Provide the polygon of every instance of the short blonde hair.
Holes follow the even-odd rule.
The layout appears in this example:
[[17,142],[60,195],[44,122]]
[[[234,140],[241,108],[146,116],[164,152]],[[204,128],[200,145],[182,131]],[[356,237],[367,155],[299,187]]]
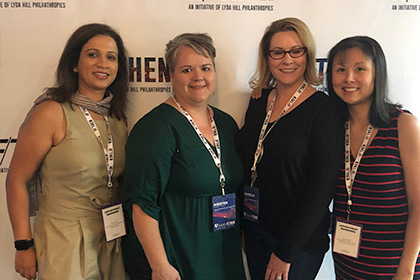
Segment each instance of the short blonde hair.
[[216,51],[213,42],[212,38],[207,34],[203,33],[184,33],[177,36],[166,44],[165,59],[168,69],[172,72],[174,71],[177,61],[177,55],[179,50],[183,47],[189,47],[195,50],[199,54],[205,57],[209,57],[212,61],[214,67],[215,69],[215,63]]
[[320,80],[316,68],[316,46],[312,35],[307,25],[302,21],[296,18],[290,17],[272,22],[270,26],[267,27],[259,45],[259,52],[257,68],[255,72],[251,78],[249,83],[250,87],[254,89],[271,88],[276,86],[276,80],[269,69],[268,62],[268,56],[271,40],[274,35],[279,32],[290,31],[296,32],[303,44],[307,49],[307,63],[304,75],[305,80],[310,84],[315,85],[320,85]]

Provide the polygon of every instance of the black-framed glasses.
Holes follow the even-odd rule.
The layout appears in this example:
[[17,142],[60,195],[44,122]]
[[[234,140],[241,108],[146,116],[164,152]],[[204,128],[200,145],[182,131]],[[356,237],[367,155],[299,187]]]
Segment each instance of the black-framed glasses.
[[269,50],[268,54],[271,58],[275,60],[279,60],[285,57],[286,54],[288,54],[293,58],[297,58],[302,56],[306,53],[307,49],[306,47],[298,47],[300,48],[295,48],[288,51],[277,49]]

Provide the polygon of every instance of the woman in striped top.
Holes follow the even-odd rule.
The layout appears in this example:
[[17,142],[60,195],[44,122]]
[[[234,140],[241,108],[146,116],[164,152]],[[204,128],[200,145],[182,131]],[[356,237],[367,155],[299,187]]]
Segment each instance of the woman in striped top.
[[336,279],[420,279],[420,181],[418,177],[420,170],[420,124],[414,116],[401,110],[398,105],[390,103],[387,97],[387,74],[385,57],[380,45],[373,39],[362,35],[344,39],[331,49],[328,59],[327,81],[329,93],[335,101],[344,124],[345,146],[344,160],[338,181],[334,202],[334,214],[335,218],[333,246]]

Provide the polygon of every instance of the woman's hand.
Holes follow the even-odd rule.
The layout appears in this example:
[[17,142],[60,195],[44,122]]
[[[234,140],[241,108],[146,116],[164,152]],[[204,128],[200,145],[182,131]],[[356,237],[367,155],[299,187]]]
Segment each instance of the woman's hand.
[[152,280],[181,280],[181,278],[178,272],[173,266],[168,263],[168,264],[160,269],[153,270],[152,273]]
[[36,279],[36,256],[34,247],[32,247],[27,250],[21,251],[17,250],[15,256],[15,268],[16,272],[20,274],[23,277],[27,279]]
[[254,99],[259,99],[262,95],[262,90],[260,89],[253,89],[251,93],[251,98]]
[[403,274],[405,273],[399,273],[397,270],[397,273],[393,276],[392,280],[409,280],[413,279],[414,274],[413,273],[409,273]]
[[139,205],[133,204],[132,214],[134,227],[137,236],[145,252],[148,261],[152,270],[152,280],[181,280],[179,273],[169,262],[168,260],[160,233],[158,221],[146,214]]
[[288,274],[290,267],[290,263],[286,263],[284,262],[273,253],[272,252],[270,259],[269,263],[268,263],[266,272],[265,276],[265,280],[288,280]]
[[397,270],[397,273],[393,276],[392,280],[409,280],[413,279],[414,274],[414,270],[407,270],[403,271],[404,270],[399,267]]

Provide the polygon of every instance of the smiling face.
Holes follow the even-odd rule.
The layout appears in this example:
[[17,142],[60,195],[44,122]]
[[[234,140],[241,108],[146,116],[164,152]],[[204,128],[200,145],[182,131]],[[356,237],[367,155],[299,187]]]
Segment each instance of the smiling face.
[[375,66],[371,58],[365,55],[361,49],[357,48],[352,48],[342,52],[342,53],[337,54],[333,61],[332,76],[332,82],[335,93],[346,103],[350,106],[364,104],[371,105],[372,93],[374,89]]
[[75,69],[78,73],[78,92],[87,96],[94,100],[101,100],[106,90],[112,83],[115,79],[118,71],[118,49],[115,40],[109,36],[105,35],[98,35],[93,37],[83,46],[78,63]]
[[[297,58],[292,58],[290,54],[286,54],[282,59],[276,60],[268,56],[268,63],[270,70],[272,74],[276,79],[277,85],[279,87],[298,87],[303,81],[307,63],[307,54]],[[269,50],[278,50],[287,51],[295,49],[304,47],[297,33],[293,31],[284,31],[274,34],[270,42],[270,46]]]
[[215,90],[216,82],[216,76],[214,66],[210,57],[205,57],[197,53],[196,51],[189,47],[181,47],[178,52],[176,64],[173,72],[171,72],[171,77],[173,90],[178,102],[182,105],[192,106],[194,107],[202,105],[207,105],[208,100]]

